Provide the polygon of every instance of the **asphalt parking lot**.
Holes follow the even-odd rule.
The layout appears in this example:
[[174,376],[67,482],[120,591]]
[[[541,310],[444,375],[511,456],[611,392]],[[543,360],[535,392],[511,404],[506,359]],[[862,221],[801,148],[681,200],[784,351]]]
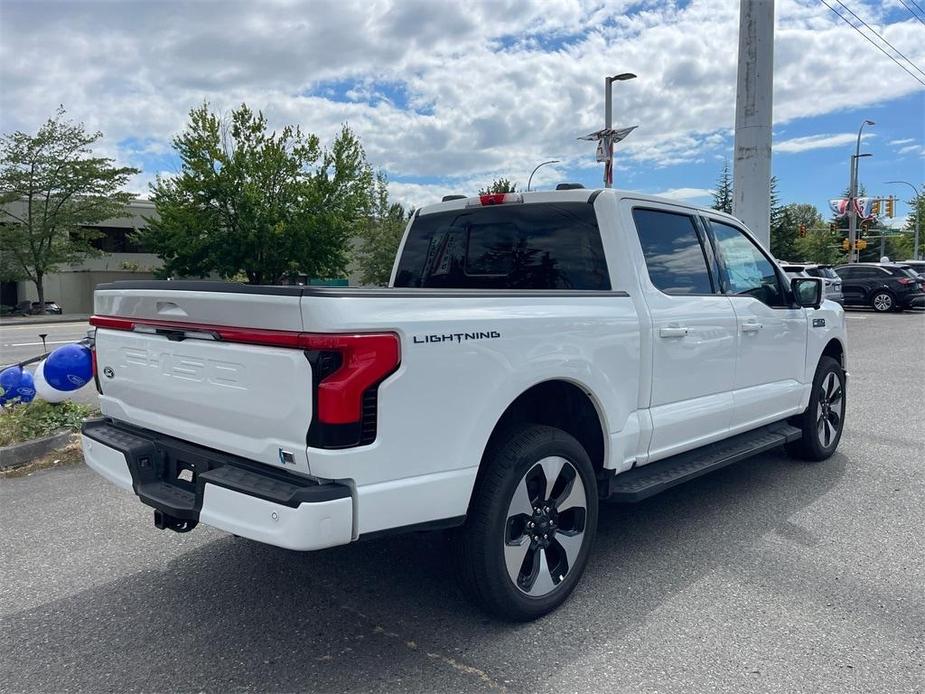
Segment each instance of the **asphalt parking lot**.
[[847,427],[838,455],[823,464],[797,463],[777,451],[713,474],[635,506],[604,506],[595,550],[582,584],[563,609],[533,624],[515,625],[493,622],[465,602],[455,584],[447,539],[443,534],[409,535],[305,555],[267,547],[202,527],[184,536],[156,530],[148,508],[82,467],[59,468],[0,482],[3,576],[0,585],[0,687],[6,691],[252,691],[769,692],[913,692],[925,689],[925,314],[849,314],[849,393]]

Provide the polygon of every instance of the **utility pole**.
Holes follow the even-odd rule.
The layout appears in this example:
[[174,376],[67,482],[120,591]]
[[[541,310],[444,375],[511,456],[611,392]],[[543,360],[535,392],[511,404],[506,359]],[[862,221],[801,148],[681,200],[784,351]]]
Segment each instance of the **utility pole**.
[[849,228],[849,263],[857,262],[856,246],[857,236],[857,218],[856,201],[858,190],[858,161],[863,156],[872,156],[869,154],[860,155],[860,145],[863,129],[865,125],[875,125],[875,122],[866,119],[862,123],[859,129],[857,137],[855,154],[851,157],[850,164],[850,180],[848,206]]
[[733,214],[745,223],[766,249],[770,247],[770,204],[773,46],[774,26],[774,0],[740,0],[740,11],[733,176],[734,182]]

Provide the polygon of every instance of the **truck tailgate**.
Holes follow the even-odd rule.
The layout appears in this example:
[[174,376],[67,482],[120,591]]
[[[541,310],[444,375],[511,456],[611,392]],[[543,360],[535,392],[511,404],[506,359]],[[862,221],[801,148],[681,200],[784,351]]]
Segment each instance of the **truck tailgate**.
[[122,289],[106,290],[105,285],[95,294],[96,354],[103,414],[115,419],[249,459],[295,471],[309,473],[305,441],[312,414],[312,371],[302,349],[256,343],[268,335],[280,342],[302,330],[298,293],[268,294]]

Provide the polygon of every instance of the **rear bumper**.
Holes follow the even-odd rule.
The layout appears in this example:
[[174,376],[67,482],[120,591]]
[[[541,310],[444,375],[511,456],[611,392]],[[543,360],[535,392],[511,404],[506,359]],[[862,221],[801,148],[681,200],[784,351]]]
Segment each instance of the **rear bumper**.
[[[323,484],[279,471],[157,434],[117,424],[106,419],[85,423],[82,435],[84,457],[88,466],[119,487],[132,491],[146,504],[154,508],[158,518],[165,517],[195,524],[199,522],[247,538],[292,550],[315,550],[349,543],[353,535],[353,503],[350,488],[340,484]],[[189,482],[177,478],[180,470],[188,471]]]

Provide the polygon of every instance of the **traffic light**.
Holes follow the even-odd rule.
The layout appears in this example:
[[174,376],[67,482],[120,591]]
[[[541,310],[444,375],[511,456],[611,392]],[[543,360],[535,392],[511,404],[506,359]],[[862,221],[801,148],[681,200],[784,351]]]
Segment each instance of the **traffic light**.
[[799,236],[802,238],[806,236],[806,228],[805,224],[800,224],[799,227]]
[[850,247],[850,245],[848,239],[843,239],[842,244],[842,248],[844,251],[848,251]]
[[894,214],[894,199],[892,195],[885,200],[886,206],[886,213],[888,218],[893,218]]
[[873,200],[871,210],[872,215],[879,215],[881,206],[881,199],[877,199]]
[[861,223],[861,227],[860,228],[862,233],[866,233],[869,232],[871,224],[869,220],[866,220]]
[[866,249],[868,244],[867,240],[861,239],[856,242],[856,250],[860,251]]

